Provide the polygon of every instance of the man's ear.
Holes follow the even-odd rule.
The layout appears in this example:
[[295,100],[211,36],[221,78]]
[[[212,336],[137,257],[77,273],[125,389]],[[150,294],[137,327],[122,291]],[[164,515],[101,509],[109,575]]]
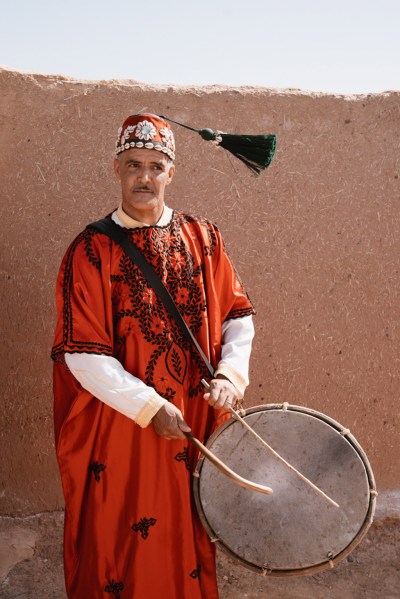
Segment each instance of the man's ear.
[[175,173],[175,165],[173,164],[171,164],[169,168],[168,175],[169,179],[168,177],[167,185],[169,185],[171,182]]
[[120,180],[121,179],[120,174],[120,162],[117,157],[116,159],[115,157],[114,162],[114,172],[118,180]]

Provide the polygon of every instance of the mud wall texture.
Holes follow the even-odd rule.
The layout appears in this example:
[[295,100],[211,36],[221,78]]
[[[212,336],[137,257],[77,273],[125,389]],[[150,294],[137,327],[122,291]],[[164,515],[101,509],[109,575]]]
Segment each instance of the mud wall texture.
[[348,97],[283,90],[248,88],[146,86],[133,81],[93,82],[1,70],[0,75],[0,156],[2,209],[1,294],[2,465],[0,514],[21,515],[60,508],[63,504],[53,445],[50,349],[55,321],[54,284],[61,257],[70,241],[89,222],[108,213],[119,203],[119,190],[111,169],[116,131],[127,114],[144,110],[168,115],[191,125],[242,133],[276,132],[279,139],[277,156],[271,167],[257,179],[239,161],[183,129],[176,129],[177,173],[167,195],[170,207],[202,214],[220,225],[231,254],[256,307],[256,332],[247,405],[287,402],[319,410],[349,428],[367,452],[380,490],[397,490],[400,481],[399,400],[400,341],[399,330],[400,191],[399,186],[400,92]]

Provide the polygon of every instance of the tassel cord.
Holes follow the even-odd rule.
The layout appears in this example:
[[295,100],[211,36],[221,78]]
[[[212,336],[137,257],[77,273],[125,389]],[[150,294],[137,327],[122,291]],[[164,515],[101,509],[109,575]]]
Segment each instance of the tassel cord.
[[178,122],[170,118],[163,115],[159,115],[159,116],[167,121],[168,121],[183,127],[187,129],[195,132],[200,133],[200,130],[194,128],[185,124]]

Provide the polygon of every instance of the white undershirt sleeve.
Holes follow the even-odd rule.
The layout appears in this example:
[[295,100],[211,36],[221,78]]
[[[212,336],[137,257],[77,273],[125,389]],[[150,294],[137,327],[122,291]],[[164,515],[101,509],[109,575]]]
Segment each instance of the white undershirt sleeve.
[[144,384],[141,380],[127,372],[116,358],[110,356],[84,353],[65,353],[65,360],[69,369],[82,386],[97,398],[134,421],[144,429],[158,411],[167,401],[159,395],[150,387]]
[[[163,398],[152,388],[146,385],[138,378],[127,372],[116,358],[109,356],[85,353],[65,353],[65,360],[69,369],[82,386],[97,398],[134,421],[140,426],[144,428],[149,424],[156,413],[168,401]],[[241,318],[228,320],[222,324],[223,342],[221,350],[221,358],[215,374],[225,376],[236,386],[242,398],[249,381],[248,376],[249,362],[254,331],[252,316],[247,316]]]
[[254,328],[252,315],[225,321],[222,326],[223,341],[221,349],[221,358],[214,376],[221,374],[230,380],[238,390],[242,399],[246,388],[249,383],[249,363],[254,332]]

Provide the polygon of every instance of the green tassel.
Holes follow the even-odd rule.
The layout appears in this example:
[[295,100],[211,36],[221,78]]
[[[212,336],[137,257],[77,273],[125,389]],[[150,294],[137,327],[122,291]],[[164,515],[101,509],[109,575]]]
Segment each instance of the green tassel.
[[258,175],[263,170],[267,168],[271,163],[275,154],[277,141],[277,135],[243,135],[225,134],[221,133],[220,136],[222,138],[219,145],[230,152],[239,159],[253,172]]
[[277,136],[273,134],[259,135],[249,135],[227,134],[214,131],[208,128],[199,130],[160,115],[164,119],[200,134],[203,139],[207,141],[213,141],[223,148],[227,150],[240,160],[253,172],[257,175],[259,174],[270,165],[275,155],[277,142]]

